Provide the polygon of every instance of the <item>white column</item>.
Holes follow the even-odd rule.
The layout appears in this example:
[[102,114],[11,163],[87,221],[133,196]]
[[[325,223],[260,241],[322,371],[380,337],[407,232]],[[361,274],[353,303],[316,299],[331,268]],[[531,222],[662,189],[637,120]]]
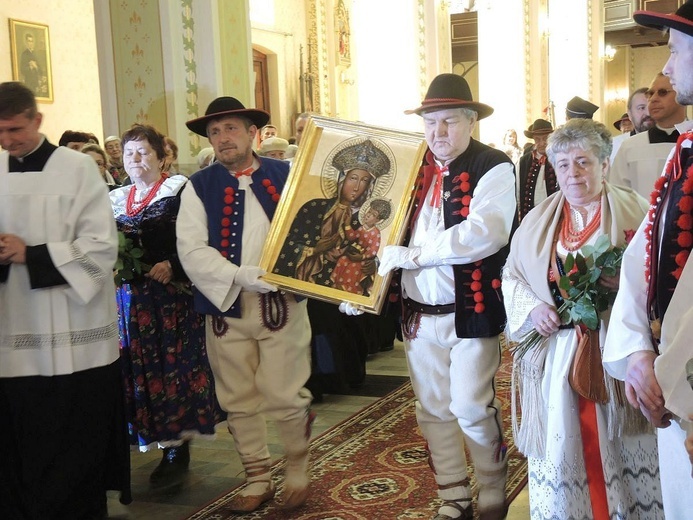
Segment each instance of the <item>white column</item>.
[[[602,95],[603,64],[601,58],[603,50],[602,8],[600,0],[549,0],[549,61],[550,95],[556,109],[556,119],[559,124],[565,122],[565,105],[572,97],[579,96],[599,106],[604,106]],[[603,110],[598,110],[593,119],[602,121],[605,116]]]
[[485,0],[477,3],[478,9],[478,53],[479,101],[494,107],[494,114],[480,122],[480,141],[487,143],[493,142],[500,148],[505,131],[510,128],[516,129],[519,140],[523,141],[522,132],[535,119],[543,116],[535,106],[542,102],[533,103],[533,99],[542,99],[541,72],[533,62],[541,62],[541,39],[539,35],[539,19],[535,5],[530,13],[528,0]]

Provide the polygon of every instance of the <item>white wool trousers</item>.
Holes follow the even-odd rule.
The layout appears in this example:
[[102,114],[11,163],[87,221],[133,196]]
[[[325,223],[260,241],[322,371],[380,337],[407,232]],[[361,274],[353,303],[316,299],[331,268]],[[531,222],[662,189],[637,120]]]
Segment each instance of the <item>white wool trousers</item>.
[[286,325],[278,331],[268,330],[262,323],[260,296],[253,292],[241,292],[242,318],[223,318],[227,326],[223,334],[213,326],[213,316],[206,316],[206,333],[208,356],[215,379],[216,394],[222,409],[228,413],[227,423],[234,438],[235,446],[244,464],[269,457],[266,435],[265,415],[278,422],[293,425],[297,430],[296,435],[305,436],[306,412],[310,405],[312,396],[304,386],[310,375],[310,328],[305,300],[297,303],[291,294],[286,296],[288,317]]
[[465,442],[471,455],[479,483],[493,485],[496,480],[504,479],[505,459],[498,456],[502,434],[502,424],[500,404],[496,396],[494,379],[500,363],[500,346],[499,337],[463,339],[458,338],[455,331],[454,314],[439,316],[422,315],[416,338],[405,342],[405,348],[412,384],[417,400],[417,421],[427,441],[438,484],[452,484],[467,476],[467,466],[464,448]]

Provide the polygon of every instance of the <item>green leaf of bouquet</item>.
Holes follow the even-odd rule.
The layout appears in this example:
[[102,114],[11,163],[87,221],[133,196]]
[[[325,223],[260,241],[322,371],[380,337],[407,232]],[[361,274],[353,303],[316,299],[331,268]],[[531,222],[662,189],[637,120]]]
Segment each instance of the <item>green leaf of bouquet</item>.
[[559,288],[565,291],[568,291],[571,287],[571,282],[569,277],[567,276],[562,276],[559,280]]
[[588,245],[583,246],[580,250],[581,255],[586,258],[591,256],[594,254],[594,250],[595,250],[594,246],[588,244]]
[[597,268],[593,268],[590,273],[589,284],[594,284],[599,279],[603,272],[602,270]]
[[579,271],[582,273],[586,272],[587,268],[587,265],[585,261],[585,258],[578,254],[575,259],[575,263],[577,266]]
[[611,246],[611,242],[609,236],[604,234],[599,236],[596,241],[594,245],[595,255],[600,255],[609,250]]
[[141,249],[137,248],[133,248],[130,250],[130,254],[133,258],[137,259],[141,258],[144,254],[144,251]]
[[573,254],[569,253],[566,258],[565,262],[564,263],[564,268],[566,272],[568,272],[572,270],[574,265],[575,265],[575,259]]

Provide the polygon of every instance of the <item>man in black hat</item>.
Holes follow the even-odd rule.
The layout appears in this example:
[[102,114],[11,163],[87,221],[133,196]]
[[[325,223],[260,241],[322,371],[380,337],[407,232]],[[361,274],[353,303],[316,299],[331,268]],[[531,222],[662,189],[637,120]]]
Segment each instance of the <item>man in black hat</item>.
[[552,123],[543,119],[536,119],[524,133],[526,137],[534,140],[534,145],[531,150],[522,156],[518,163],[517,199],[518,221],[522,220],[527,213],[536,205],[558,190],[557,178],[553,166],[547,161],[546,150],[548,137],[553,131]]
[[243,491],[231,501],[229,508],[236,512],[252,512],[274,496],[275,489],[271,479],[264,412],[275,421],[287,458],[282,507],[293,508],[304,503],[308,495],[308,443],[313,415],[308,411],[312,395],[303,387],[310,374],[309,348],[310,332],[305,300],[298,302],[261,278],[266,273],[258,267],[263,245],[288,175],[289,165],[283,161],[257,156],[251,149],[258,130],[268,122],[269,114],[263,110],[247,109],[234,97],[220,97],[211,102],[204,116],[185,123],[190,130],[208,138],[215,152],[216,162],[191,176],[190,187],[183,192],[177,228],[178,248],[181,263],[195,286],[195,305],[198,312],[206,315],[206,341],[220,405],[228,414],[227,422],[246,472],[247,483]]
[[676,126],[686,119],[686,107],[677,103],[675,93],[668,77],[660,72],[654,78],[645,94],[648,100],[648,111],[655,124],[645,132],[641,132],[623,142],[615,156],[609,174],[609,181],[613,184],[621,185],[631,188],[644,197],[649,198],[656,180],[660,175],[664,165],[679,136]]
[[404,311],[403,331],[412,384],[417,398],[417,421],[429,447],[430,464],[434,471],[439,497],[444,501],[435,520],[472,519],[471,490],[464,449],[465,443],[473,460],[479,490],[478,503],[480,518],[487,520],[505,518],[507,511],[504,492],[507,470],[506,446],[504,442],[500,406],[494,391],[494,378],[500,362],[500,335],[506,319],[500,289],[500,271],[507,257],[511,229],[516,210],[514,169],[506,154],[472,139],[471,134],[478,120],[491,114],[494,110],[487,105],[473,101],[468,84],[462,77],[452,74],[442,74],[433,79],[421,107],[406,112],[422,115],[428,147],[410,225],[410,238],[407,246],[389,246],[385,248],[379,271],[382,276],[394,269],[402,269],[401,281]]
[[[604,353],[605,368],[615,377],[625,380],[627,397],[630,403],[641,411],[658,429],[660,471],[665,517],[673,519],[690,518],[693,510],[693,480],[691,476],[691,460],[685,449],[686,429],[693,418],[693,391],[690,384],[692,373],[687,365],[693,356],[693,270],[688,263],[693,242],[691,238],[691,225],[693,209],[693,122],[686,121],[676,126],[681,133],[651,196],[651,209],[633,238],[624,256],[618,295],[612,311]],[[635,21],[645,26],[668,30],[671,55],[663,69],[676,93],[676,101],[683,105],[693,105],[693,0],[688,0],[674,15],[639,10],[634,15]],[[693,445],[693,435],[689,434],[689,443]]]
[[594,114],[599,108],[598,106],[575,95],[566,105],[566,120],[579,118],[588,119],[592,119]]

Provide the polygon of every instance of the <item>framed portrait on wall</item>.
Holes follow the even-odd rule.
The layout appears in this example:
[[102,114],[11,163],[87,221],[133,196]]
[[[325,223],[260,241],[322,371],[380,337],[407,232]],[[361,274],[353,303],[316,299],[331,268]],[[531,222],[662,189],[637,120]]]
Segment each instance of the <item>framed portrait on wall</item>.
[[400,244],[404,237],[415,184],[426,148],[423,134],[397,131],[374,126],[315,116],[308,121],[301,139],[301,145],[293,164],[266,241],[260,265],[268,273],[263,277],[283,290],[333,303],[348,301],[368,312],[379,314],[387,294],[390,276],[381,277],[376,272],[385,245]]
[[47,25],[17,20],[9,19],[9,28],[11,44],[11,57],[13,76],[13,80],[22,82],[34,92],[37,102],[53,103],[53,92],[49,34],[49,29]]

